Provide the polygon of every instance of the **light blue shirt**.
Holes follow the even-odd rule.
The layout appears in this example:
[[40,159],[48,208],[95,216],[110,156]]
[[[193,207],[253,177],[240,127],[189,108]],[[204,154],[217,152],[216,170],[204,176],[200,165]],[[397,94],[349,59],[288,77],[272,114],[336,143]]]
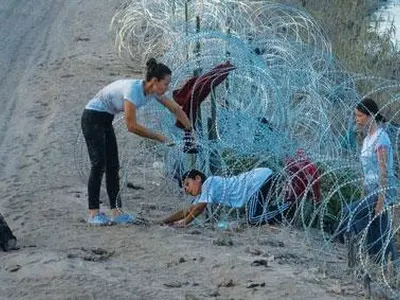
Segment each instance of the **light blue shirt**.
[[247,201],[259,190],[262,185],[272,174],[272,170],[265,168],[256,168],[251,171],[243,173],[239,175],[230,177],[209,176],[202,185],[201,194],[194,199],[193,203],[207,203],[222,204],[226,206],[239,208],[244,206]]
[[[376,191],[380,188],[380,171],[378,159],[378,155],[377,150],[384,148],[387,152],[387,160],[388,182],[388,187],[394,188],[395,186],[394,168],[393,159],[393,151],[390,139],[386,132],[382,128],[378,128],[378,129],[374,134],[366,136],[363,142],[360,159],[362,163],[363,168],[364,184],[364,189],[366,193],[370,193]],[[386,202],[390,199],[385,199]],[[386,193],[387,196],[391,194]]]
[[124,110],[124,103],[126,100],[132,103],[138,108],[139,108],[149,103],[150,101],[159,99],[154,95],[145,95],[144,91],[144,87],[143,80],[137,79],[121,79],[114,82],[106,86],[92,99],[88,103],[85,108],[90,110],[94,110],[102,112],[106,112],[112,114],[118,114]]

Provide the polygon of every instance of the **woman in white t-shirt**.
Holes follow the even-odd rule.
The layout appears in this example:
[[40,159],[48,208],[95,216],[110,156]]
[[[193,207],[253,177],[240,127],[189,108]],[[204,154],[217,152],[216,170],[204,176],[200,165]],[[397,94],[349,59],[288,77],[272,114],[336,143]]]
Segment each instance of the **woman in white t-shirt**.
[[392,223],[387,212],[384,208],[395,202],[396,195],[394,170],[393,161],[393,151],[390,139],[384,129],[380,126],[385,120],[381,114],[375,101],[369,98],[365,98],[356,106],[355,113],[356,124],[360,129],[365,130],[366,136],[363,141],[360,157],[363,171],[363,196],[361,201],[351,204],[344,209],[345,221],[343,224],[343,230],[347,235],[360,233],[369,225],[366,242],[369,254],[382,254],[383,247],[387,245],[385,256],[379,256],[386,259],[390,253],[391,261],[397,259],[395,242],[392,236]]
[[[171,111],[184,126],[185,130],[191,130],[191,124],[187,116],[183,111],[173,100],[167,99],[164,95],[169,86],[171,78],[171,70],[165,65],[152,58],[147,62],[147,71],[145,80],[137,79],[126,79],[118,80],[101,89],[97,94],[86,106],[81,119],[81,125],[84,137],[87,145],[91,163],[91,168],[88,185],[88,200],[89,216],[88,223],[92,225],[106,225],[114,223],[119,224],[130,223],[134,220],[131,215],[124,213],[120,210],[121,204],[119,197],[119,167],[117,143],[112,123],[115,114],[123,112],[126,126],[128,131],[143,137],[155,140],[163,143],[167,142],[167,138],[160,133],[151,130],[137,123],[136,110],[154,100],[158,101]],[[111,219],[99,212],[99,194],[104,170],[106,174],[106,187],[110,202]]]

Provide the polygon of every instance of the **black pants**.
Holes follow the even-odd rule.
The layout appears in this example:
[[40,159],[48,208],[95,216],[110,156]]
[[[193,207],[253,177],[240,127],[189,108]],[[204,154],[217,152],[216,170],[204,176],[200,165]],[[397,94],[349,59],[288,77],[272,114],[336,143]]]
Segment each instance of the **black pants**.
[[257,193],[251,197],[247,204],[247,216],[249,224],[254,225],[259,225],[267,222],[271,223],[280,221],[282,218],[282,214],[288,209],[289,205],[287,202],[277,203],[272,203],[275,198],[279,195],[278,191],[279,183],[279,176],[275,175],[271,175],[262,185]]
[[106,186],[109,199],[110,208],[113,209],[117,206],[121,208],[121,203],[119,195],[119,164],[117,143],[112,123],[114,115],[108,113],[85,109],[81,119],[81,125],[83,134],[86,142],[91,163],[91,167],[88,185],[88,204],[89,209],[99,209],[100,204],[99,197],[102,179],[104,172],[106,173]]

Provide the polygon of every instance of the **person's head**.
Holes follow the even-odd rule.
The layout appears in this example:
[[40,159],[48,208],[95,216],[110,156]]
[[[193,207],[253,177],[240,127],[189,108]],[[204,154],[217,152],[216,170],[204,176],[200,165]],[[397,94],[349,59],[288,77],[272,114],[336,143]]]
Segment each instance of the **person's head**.
[[206,179],[206,178],[205,174],[198,170],[194,169],[193,169],[184,173],[182,177],[183,179],[183,187],[186,193],[192,196],[196,196],[200,194],[202,185]]
[[147,68],[145,80],[149,88],[150,93],[154,93],[160,96],[164,94],[168,89],[171,80],[171,76],[172,72],[166,65],[157,62],[155,58],[150,58],[146,64]]
[[377,104],[373,99],[369,98],[364,98],[362,101],[357,104],[355,111],[355,117],[356,125],[359,127],[365,127],[370,125],[371,121],[375,121],[379,123],[384,122],[385,122],[385,118],[379,113],[379,109]]

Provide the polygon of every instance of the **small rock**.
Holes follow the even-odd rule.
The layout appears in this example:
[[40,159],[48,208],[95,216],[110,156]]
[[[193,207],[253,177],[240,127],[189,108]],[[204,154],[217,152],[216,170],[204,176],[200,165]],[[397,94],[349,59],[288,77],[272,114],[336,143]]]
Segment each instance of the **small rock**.
[[83,247],[80,249],[87,254],[82,255],[82,259],[86,261],[91,261],[95,262],[104,261],[108,259],[115,254],[115,251],[108,252],[107,250],[100,248],[87,249]]
[[214,264],[212,267],[212,269],[220,268],[221,266],[221,264]]
[[168,282],[163,284],[164,286],[172,288],[178,288],[182,287],[182,283],[181,283],[177,281],[172,281],[174,282]]
[[268,261],[265,259],[258,259],[260,260],[255,260],[250,264],[253,266],[263,266],[268,267]]
[[291,263],[300,264],[304,263],[304,259],[303,259],[296,254],[287,252],[285,253],[281,253],[276,255],[275,258],[280,264],[287,263]]
[[70,74],[64,74],[59,76],[62,78],[68,78],[73,77],[76,75]]
[[220,295],[219,291],[217,290],[215,291],[213,291],[209,293],[209,296],[212,297],[219,297]]
[[75,40],[76,42],[80,42],[81,41],[86,42],[90,40],[90,38],[84,37],[76,37]]
[[257,248],[253,248],[249,247],[246,249],[246,253],[247,252],[249,253],[257,256],[262,254],[263,252],[263,251]]
[[274,247],[283,247],[285,246],[284,242],[280,241],[266,240],[264,240],[259,242],[261,246],[262,245],[266,245]]
[[21,267],[20,265],[16,264],[15,265],[11,265],[7,267],[6,266],[6,270],[10,272],[14,272],[18,271]]
[[144,188],[142,186],[133,184],[134,183],[128,182],[126,186],[129,188],[137,190],[143,190]]
[[231,246],[233,245],[233,241],[231,239],[227,239],[219,238],[217,240],[213,240],[213,244],[219,246]]
[[108,254],[108,251],[105,250],[101,248],[94,248],[91,250],[94,254],[99,255],[103,255]]
[[266,283],[265,285],[265,282],[259,283],[255,282],[251,282],[247,284],[246,287],[247,288],[263,287],[265,287]]
[[232,279],[226,279],[224,280],[217,285],[219,287],[232,287],[236,284],[234,284]]
[[179,259],[179,263],[182,263],[186,262],[186,259],[182,257]]
[[157,204],[155,203],[151,203],[143,202],[141,203],[140,204],[141,210],[149,211],[152,210],[157,209]]

